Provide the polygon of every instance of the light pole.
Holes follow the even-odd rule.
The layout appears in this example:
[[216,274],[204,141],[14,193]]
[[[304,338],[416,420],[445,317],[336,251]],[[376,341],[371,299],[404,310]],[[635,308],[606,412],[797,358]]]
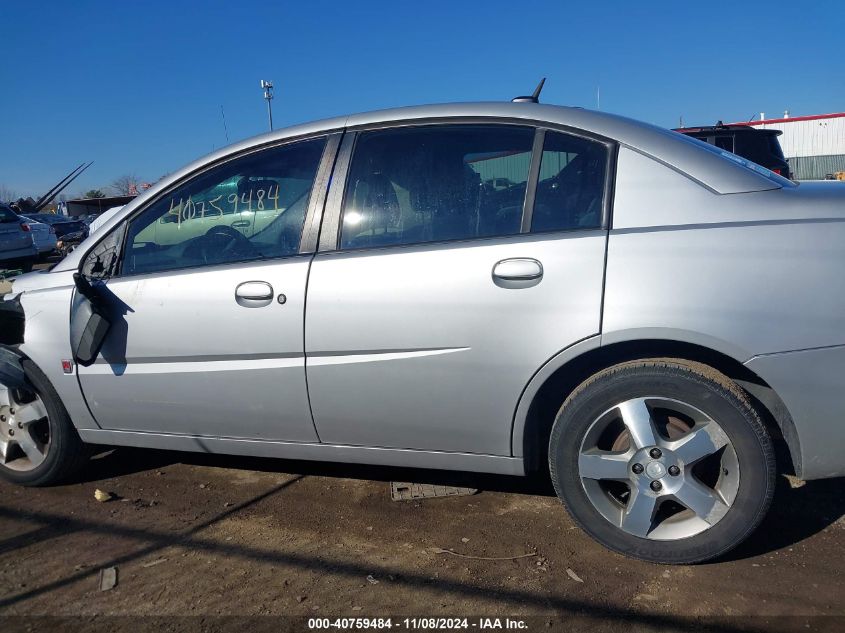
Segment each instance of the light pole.
[[264,98],[267,102],[268,111],[269,125],[270,131],[274,130],[273,129],[273,125],[272,110],[271,101],[273,98],[273,84],[269,81],[261,80],[260,83],[261,88],[264,90]]

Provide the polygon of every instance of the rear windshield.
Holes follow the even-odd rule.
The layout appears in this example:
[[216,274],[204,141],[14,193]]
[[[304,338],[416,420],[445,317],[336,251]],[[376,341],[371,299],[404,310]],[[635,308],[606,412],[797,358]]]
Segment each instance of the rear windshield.
[[758,132],[753,134],[737,134],[735,138],[735,143],[734,152],[747,157],[762,160],[767,160],[773,157],[783,160],[784,156],[776,135],[763,132]]
[[680,135],[689,142],[695,143],[699,147],[714,154],[720,155],[723,159],[731,161],[736,164],[752,171],[766,178],[781,187],[796,187],[796,183],[781,176],[764,167],[724,149],[687,135]]
[[9,208],[0,204],[0,222],[6,223],[9,222],[18,222],[19,220],[18,216]]

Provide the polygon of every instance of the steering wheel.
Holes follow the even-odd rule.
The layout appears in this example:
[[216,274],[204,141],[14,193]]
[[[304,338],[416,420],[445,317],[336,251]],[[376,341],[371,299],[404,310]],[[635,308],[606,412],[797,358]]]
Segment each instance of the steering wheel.
[[227,253],[242,255],[251,255],[255,253],[255,249],[252,243],[240,232],[228,225],[217,225],[210,228],[204,235],[200,243],[201,252],[204,262],[209,263],[215,261],[225,261]]

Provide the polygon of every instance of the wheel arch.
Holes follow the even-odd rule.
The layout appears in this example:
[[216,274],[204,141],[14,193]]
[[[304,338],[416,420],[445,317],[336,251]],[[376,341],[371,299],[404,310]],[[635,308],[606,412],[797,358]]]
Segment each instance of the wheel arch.
[[522,395],[514,419],[512,441],[512,455],[523,458],[526,472],[533,472],[544,468],[547,463],[547,444],[552,425],[562,403],[577,386],[597,372],[622,362],[651,358],[670,358],[702,363],[719,371],[737,383],[747,394],[763,420],[775,444],[779,471],[801,475],[802,469],[799,437],[793,420],[785,404],[771,386],[761,377],[747,368],[742,362],[723,352],[699,344],[669,339],[638,339],[602,345],[600,335],[580,342],[549,360],[534,376]]

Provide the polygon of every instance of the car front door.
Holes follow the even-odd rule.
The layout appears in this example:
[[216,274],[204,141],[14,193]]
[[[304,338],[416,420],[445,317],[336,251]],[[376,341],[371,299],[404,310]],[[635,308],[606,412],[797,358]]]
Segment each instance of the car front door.
[[289,441],[317,441],[307,397],[304,368],[303,327],[306,284],[313,251],[301,243],[306,216],[317,209],[316,200],[323,195],[314,184],[319,170],[331,165],[337,138],[320,137],[281,145],[240,156],[210,168],[158,198],[127,221],[119,271],[104,284],[112,324],[96,362],[77,371],[89,408],[102,428],[111,430]]
[[306,316],[307,373],[313,416],[323,443],[503,455],[511,455],[511,425],[519,397],[532,376],[550,357],[576,342],[599,333],[606,239],[610,143],[559,132],[505,124],[441,124],[362,131],[345,137],[328,200],[319,249],[311,268]]

